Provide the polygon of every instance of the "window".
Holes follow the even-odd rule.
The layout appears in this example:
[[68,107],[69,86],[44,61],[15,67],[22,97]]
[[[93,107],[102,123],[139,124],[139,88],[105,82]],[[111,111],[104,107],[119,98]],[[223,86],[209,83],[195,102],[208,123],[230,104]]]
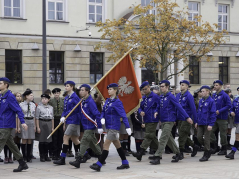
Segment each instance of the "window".
[[150,85],[151,84],[153,83],[151,82],[155,82],[156,85],[158,81],[158,73],[154,73],[153,70],[150,70],[146,68],[142,68],[141,72],[141,76],[142,82],[144,81],[148,81]]
[[228,79],[228,67],[229,57],[219,57],[219,80],[223,81],[224,84],[229,82]]
[[218,30],[220,31],[224,30],[228,30],[228,5],[220,5],[219,3],[218,8]]
[[141,0],[141,6],[146,6],[150,5],[153,6],[153,9],[149,10],[147,14],[152,14],[156,15],[156,7],[154,2],[150,2],[153,0]]
[[189,59],[189,80],[191,84],[199,84],[199,62],[194,56],[190,56]]
[[195,16],[199,16],[199,3],[195,2],[188,2],[188,7],[189,11],[188,20],[191,21],[195,21],[196,25],[198,26],[199,24],[196,18],[195,17]]
[[11,17],[18,18],[22,18],[22,13],[23,15],[22,11],[23,7],[23,0],[3,0],[4,4],[4,17]]
[[99,81],[103,75],[103,53],[92,53],[94,52],[90,53],[90,82],[91,84],[95,83]]
[[48,0],[48,18],[47,18],[48,20],[59,21],[66,21],[66,4],[65,0]]
[[22,82],[22,51],[20,50],[6,50],[5,53],[5,71],[6,75],[5,75],[12,83],[17,84],[21,84]]
[[64,80],[64,52],[58,51],[50,51],[49,54],[49,65],[50,63],[49,70],[49,83],[58,83],[63,84]]
[[105,19],[105,14],[104,16],[105,10],[105,0],[88,0],[88,22],[91,23],[95,23],[99,21],[102,21],[102,23]]

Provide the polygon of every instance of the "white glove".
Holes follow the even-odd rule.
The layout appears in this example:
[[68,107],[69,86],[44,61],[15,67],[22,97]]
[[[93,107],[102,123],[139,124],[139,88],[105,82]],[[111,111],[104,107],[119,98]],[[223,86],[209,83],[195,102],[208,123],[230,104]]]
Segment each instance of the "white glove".
[[101,120],[101,124],[104,125],[105,123],[105,119],[103,117]]
[[103,129],[101,128],[102,129],[98,129],[98,133],[101,134],[103,133]]
[[132,134],[131,128],[126,128],[126,131],[130,137],[131,133]]
[[61,117],[60,122],[63,123],[65,122],[65,117]]

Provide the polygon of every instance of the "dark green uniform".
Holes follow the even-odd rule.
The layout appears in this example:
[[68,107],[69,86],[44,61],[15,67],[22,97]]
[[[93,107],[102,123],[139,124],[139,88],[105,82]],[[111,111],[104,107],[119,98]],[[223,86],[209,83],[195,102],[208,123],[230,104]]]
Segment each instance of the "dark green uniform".
[[[62,149],[63,139],[64,132],[63,131],[63,125],[60,126],[57,131],[53,134],[52,138],[53,150],[53,156],[57,158],[58,157],[60,157],[60,153]],[[64,106],[64,102],[62,98],[59,98],[58,100],[55,98],[54,98],[50,100],[49,105],[51,105],[53,107],[54,113],[54,127],[58,126],[59,122],[60,124],[60,120],[63,110]]]

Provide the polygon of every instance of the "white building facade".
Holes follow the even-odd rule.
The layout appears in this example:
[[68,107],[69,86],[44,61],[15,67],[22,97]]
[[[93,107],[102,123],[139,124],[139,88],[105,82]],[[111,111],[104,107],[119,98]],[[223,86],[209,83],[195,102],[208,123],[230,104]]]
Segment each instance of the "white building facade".
[[[94,24],[98,21],[104,21],[107,19],[120,19],[133,10],[128,7],[140,4],[147,5],[151,0],[46,0],[47,34],[47,88],[52,89],[56,87],[64,88],[63,83],[68,80],[73,80],[78,85],[85,83],[93,85],[111,68],[114,62],[107,62],[108,58],[112,52],[110,52],[103,48],[96,52],[94,50],[95,45],[100,42],[100,34]],[[35,96],[40,96],[42,87],[42,0],[0,0],[0,76],[6,76],[12,81],[11,90],[14,92],[22,92],[27,88],[33,89]],[[204,21],[221,24],[219,25],[230,32],[226,35],[227,43],[217,48],[212,51],[212,62],[199,62],[190,66],[190,70],[193,70],[193,76],[189,75],[188,70],[181,74],[174,77],[171,81],[173,85],[177,85],[181,79],[186,79],[190,80],[192,85],[195,89],[204,84],[211,84],[216,79],[221,79],[225,82],[230,83],[233,91],[239,86],[239,57],[236,57],[239,50],[239,25],[236,20],[239,15],[239,3],[233,0],[176,0],[180,7],[184,7],[190,5],[190,20],[197,14],[202,15]],[[154,81],[154,75],[145,69],[140,69],[139,64],[135,64],[135,69],[138,76],[139,84],[145,80]],[[170,70],[178,70],[182,64],[180,62]]]

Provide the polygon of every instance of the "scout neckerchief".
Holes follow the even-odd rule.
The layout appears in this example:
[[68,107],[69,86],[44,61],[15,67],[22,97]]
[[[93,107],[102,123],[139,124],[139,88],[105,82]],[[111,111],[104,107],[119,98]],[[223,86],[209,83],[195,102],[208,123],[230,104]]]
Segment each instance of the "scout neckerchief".
[[9,89],[6,90],[2,93],[0,95],[0,105],[2,100],[2,99],[4,95],[5,95],[8,90]]
[[59,102],[60,100],[58,98],[57,103],[57,114],[59,114]]
[[181,92],[179,100],[180,105],[183,98],[184,95],[187,91],[183,92]]
[[[32,117],[31,114],[30,107],[30,103],[31,102],[27,103],[28,106],[27,117]],[[30,114],[30,116],[28,116],[29,112]]]
[[147,108],[148,97],[151,93],[151,92],[147,95],[145,95],[146,98],[145,99],[144,108]]
[[109,106],[113,99],[117,98],[114,96],[115,97],[110,97],[108,101],[105,105],[105,111],[107,111]]
[[236,112],[238,110],[239,100],[239,96],[237,99],[235,110]]
[[216,92],[214,100],[215,102],[216,105],[217,103],[217,101],[218,97],[222,90],[218,91],[220,92]]
[[208,96],[204,98],[203,96],[202,100],[202,104],[199,106],[199,110],[202,111],[202,108],[204,103],[208,98],[209,96]]
[[72,94],[67,95],[67,96],[64,102],[64,105],[65,111],[69,100],[71,96],[74,92],[70,93]]

